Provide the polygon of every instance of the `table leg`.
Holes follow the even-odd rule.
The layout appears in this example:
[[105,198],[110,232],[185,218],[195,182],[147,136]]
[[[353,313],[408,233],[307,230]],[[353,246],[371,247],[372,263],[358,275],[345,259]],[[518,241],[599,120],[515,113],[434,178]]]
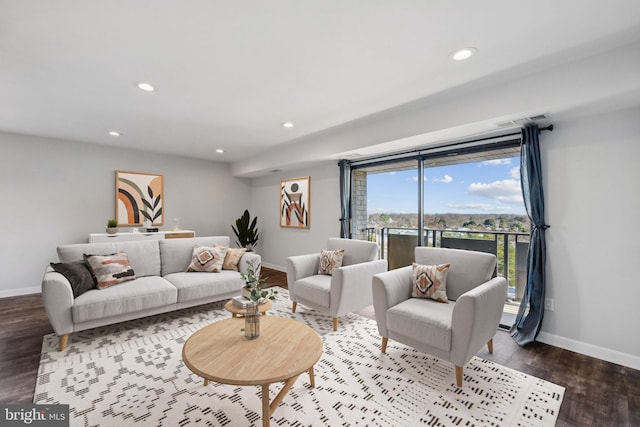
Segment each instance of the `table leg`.
[[313,365],[310,369],[309,367],[309,372],[308,370],[310,382],[311,388],[314,388],[315,386],[314,370]]
[[208,386],[209,380],[205,378],[204,379],[204,386]]
[[262,415],[263,427],[269,427],[270,423],[270,418],[271,414],[269,400],[269,384],[262,384]]

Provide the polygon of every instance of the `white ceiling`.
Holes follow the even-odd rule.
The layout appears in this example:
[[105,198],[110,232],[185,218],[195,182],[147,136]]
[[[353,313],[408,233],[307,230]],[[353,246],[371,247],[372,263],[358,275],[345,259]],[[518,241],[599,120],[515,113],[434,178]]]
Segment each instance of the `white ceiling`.
[[[233,163],[236,175],[248,176],[343,156],[359,156],[492,130],[497,122],[525,114],[548,113],[552,116],[590,109],[604,99],[612,107],[621,102],[640,105],[638,74],[616,78],[617,86],[600,88],[597,96],[575,98],[568,92],[539,104],[516,105],[511,101],[501,109],[485,108],[481,120],[466,116],[452,101],[512,82],[514,91],[521,79],[536,83],[535,74],[562,79],[563,67],[630,46],[637,58],[640,35],[640,0],[587,1],[582,0],[500,1],[353,0],[187,1],[145,0],[73,1],[69,0],[41,1],[0,0],[0,131],[177,154]],[[478,55],[458,64],[448,57],[451,52],[466,45],[478,48]],[[430,126],[407,122],[416,110],[433,112]],[[140,91],[134,85],[145,80],[159,87],[153,94]],[[337,141],[331,148],[319,147],[327,138]],[[287,120],[296,124],[291,130],[279,125]],[[449,103],[448,117],[436,115]],[[108,135],[110,129],[123,133],[118,139]]]

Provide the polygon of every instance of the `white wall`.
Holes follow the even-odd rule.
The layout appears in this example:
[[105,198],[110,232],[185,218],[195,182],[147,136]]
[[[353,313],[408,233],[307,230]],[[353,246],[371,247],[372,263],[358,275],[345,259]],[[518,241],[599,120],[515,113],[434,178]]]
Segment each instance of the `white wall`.
[[[330,162],[324,165],[311,168],[276,173],[252,180],[252,216],[258,216],[258,225],[261,232],[261,239],[256,250],[260,253],[265,266],[285,271],[286,267],[286,261],[289,256],[320,252],[320,250],[326,248],[326,239],[330,237],[339,237],[340,227],[339,169],[336,162]],[[300,176],[310,176],[310,229],[304,229],[284,228],[279,226],[280,180]]]
[[0,297],[39,292],[43,273],[49,262],[57,261],[56,248],[58,244],[86,242],[90,232],[104,232],[107,219],[115,217],[115,169],[164,174],[164,186],[165,222],[161,229],[171,229],[173,217],[180,217],[181,229],[192,229],[199,235],[229,235],[234,238],[231,225],[250,204],[251,180],[231,177],[228,164],[201,160],[50,139],[0,133],[0,221],[2,228],[0,263]]
[[547,297],[555,300],[555,311],[546,311],[540,337],[541,341],[640,369],[640,318],[639,243],[636,226],[640,205],[640,109],[636,108],[577,120],[557,121],[553,132],[541,135],[541,148],[546,206],[546,220],[551,227],[547,232],[548,253],[547,260]]

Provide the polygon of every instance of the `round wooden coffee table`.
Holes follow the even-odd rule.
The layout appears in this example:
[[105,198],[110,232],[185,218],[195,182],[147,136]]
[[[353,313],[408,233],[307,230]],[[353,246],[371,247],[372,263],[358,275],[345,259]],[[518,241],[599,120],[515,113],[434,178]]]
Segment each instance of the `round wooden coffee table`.
[[[235,318],[231,318],[216,322],[197,331],[184,343],[182,354],[184,363],[193,372],[204,379],[205,387],[210,380],[225,384],[246,386],[259,384],[262,388],[262,410],[263,426],[269,426],[271,416],[301,373],[308,372],[311,387],[315,386],[313,367],[322,355],[323,345],[320,336],[308,326],[294,320],[273,316],[266,316],[260,319],[260,337],[252,340],[245,339],[243,329],[245,321]],[[269,400],[269,384],[282,381],[286,382],[271,404]]]
[[[233,300],[230,300],[225,304],[224,309],[232,313],[232,317],[242,317],[246,314],[246,309],[236,306],[233,302]],[[271,300],[267,299],[264,303],[258,305],[258,309],[261,314],[266,315],[267,311],[272,309],[273,305]]]

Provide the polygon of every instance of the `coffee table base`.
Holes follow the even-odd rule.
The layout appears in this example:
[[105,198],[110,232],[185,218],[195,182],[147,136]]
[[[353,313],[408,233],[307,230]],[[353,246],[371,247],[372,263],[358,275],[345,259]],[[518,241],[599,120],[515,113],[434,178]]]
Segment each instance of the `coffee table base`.
[[[286,380],[282,388],[271,403],[269,400],[269,389],[270,383],[263,384],[261,385],[262,395],[262,412],[263,426],[268,427],[270,424],[270,418],[300,375],[299,374]],[[308,371],[311,389],[315,387],[315,381],[313,365]],[[209,385],[209,380],[205,378],[204,381],[204,386]]]

